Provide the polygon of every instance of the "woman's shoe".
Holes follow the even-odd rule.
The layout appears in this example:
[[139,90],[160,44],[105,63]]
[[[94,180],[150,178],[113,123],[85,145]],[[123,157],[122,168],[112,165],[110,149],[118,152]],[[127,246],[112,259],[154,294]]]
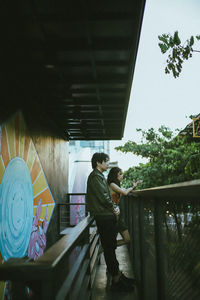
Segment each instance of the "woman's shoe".
[[122,292],[130,292],[134,290],[134,286],[126,283],[122,277],[120,277],[119,281],[115,283],[116,282],[112,282],[111,289],[115,291]]
[[121,273],[121,277],[120,278],[127,284],[133,286],[136,284],[136,280],[134,278],[130,278],[126,277],[123,273]]

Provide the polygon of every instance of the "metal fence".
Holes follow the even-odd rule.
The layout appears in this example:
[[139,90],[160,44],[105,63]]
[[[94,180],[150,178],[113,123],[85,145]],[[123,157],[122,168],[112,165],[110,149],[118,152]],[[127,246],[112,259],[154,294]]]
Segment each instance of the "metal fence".
[[66,195],[66,203],[58,204],[59,208],[59,218],[60,232],[66,228],[73,227],[75,226],[81,221],[88,215],[86,208],[85,197],[86,197],[86,193],[70,193]]
[[159,188],[154,188],[136,192],[134,196],[127,197],[122,201],[125,206],[126,215],[129,225],[129,229],[131,237],[130,252],[133,263],[133,267],[138,284],[138,300],[196,300],[200,299],[200,179],[194,181],[172,185]]

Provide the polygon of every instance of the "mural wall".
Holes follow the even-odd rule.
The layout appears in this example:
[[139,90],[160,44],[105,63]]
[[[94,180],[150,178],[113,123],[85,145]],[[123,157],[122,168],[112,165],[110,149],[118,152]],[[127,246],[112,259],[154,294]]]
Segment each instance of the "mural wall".
[[[4,124],[0,125],[0,264],[12,257],[21,257],[28,256],[35,260],[42,255],[46,245],[46,233],[55,205],[55,203],[46,179],[37,153],[32,139],[29,134],[21,112],[18,112]],[[1,283],[0,290],[0,299],[2,299],[5,284]]]

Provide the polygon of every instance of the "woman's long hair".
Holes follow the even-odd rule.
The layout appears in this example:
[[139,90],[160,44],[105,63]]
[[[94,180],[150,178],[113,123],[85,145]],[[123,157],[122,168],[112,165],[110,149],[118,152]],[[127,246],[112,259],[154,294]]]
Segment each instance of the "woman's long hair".
[[120,188],[120,183],[118,179],[117,178],[119,172],[123,172],[122,171],[121,169],[117,167],[112,167],[114,168],[111,168],[108,175],[107,180],[108,185],[112,184],[110,183],[114,183],[117,184]]

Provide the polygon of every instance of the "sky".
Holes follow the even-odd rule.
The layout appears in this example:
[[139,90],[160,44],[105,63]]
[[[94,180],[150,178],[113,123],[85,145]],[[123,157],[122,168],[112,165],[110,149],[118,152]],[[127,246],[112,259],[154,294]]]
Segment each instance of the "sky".
[[[152,127],[158,129],[161,125],[165,125],[174,131],[177,128],[182,129],[191,121],[189,116],[200,113],[199,81],[200,59],[200,53],[193,53],[193,57],[189,60],[183,63],[183,68],[179,77],[175,79],[171,74],[165,74],[166,59],[167,55],[162,54],[158,45],[159,41],[157,36],[166,33],[174,33],[177,29],[182,42],[186,41],[192,35],[196,36],[200,34],[200,0],[147,0],[145,10],[142,27],[131,92],[123,140],[119,141],[110,141],[110,151],[111,161],[118,161],[118,165],[124,170],[137,165],[141,162],[145,162],[145,160],[132,154],[126,154],[116,151],[114,148],[119,145],[124,145],[126,141],[131,140],[139,143],[141,135],[136,131],[136,127],[145,130]],[[200,50],[200,41],[193,49]]]

